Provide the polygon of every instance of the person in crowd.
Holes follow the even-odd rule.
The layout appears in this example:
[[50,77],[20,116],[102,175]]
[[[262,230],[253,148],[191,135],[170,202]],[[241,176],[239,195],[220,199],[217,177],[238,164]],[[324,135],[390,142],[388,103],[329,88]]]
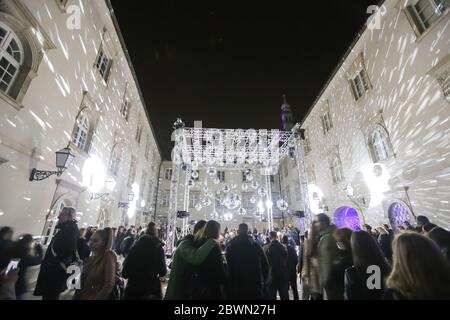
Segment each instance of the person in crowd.
[[428,224],[431,223],[428,217],[422,215],[418,215],[416,219],[418,230],[418,232],[422,232],[423,225],[424,226]]
[[303,293],[304,300],[323,300],[323,289],[320,284],[320,280],[319,277],[320,273],[318,255],[318,235],[317,227],[313,224],[307,232],[306,235],[304,247],[304,261],[302,271],[302,281],[303,287],[308,288]]
[[344,281],[345,275],[345,270],[349,268],[353,265],[353,260],[351,248],[351,238],[353,231],[347,228],[343,228],[339,229],[335,229],[333,232],[333,236],[339,250],[338,253],[338,258],[334,261],[332,265],[331,276],[331,281],[334,283],[332,287],[336,288],[336,294],[335,299],[339,300],[343,300],[344,298],[345,285]]
[[77,243],[77,248],[79,256],[79,258],[83,261],[84,261],[88,258],[90,254],[90,250],[88,244],[88,242],[85,237],[86,231],[86,229],[84,228],[80,228],[79,231],[79,237]]
[[46,251],[46,253],[40,269],[34,294],[36,296],[42,296],[43,300],[58,300],[61,293],[67,288],[66,283],[68,276],[66,270],[69,265],[77,260],[77,244],[79,236],[79,232],[76,220],[76,212],[74,208],[68,207],[64,207],[61,211],[58,217],[58,222],[56,226],[57,231]]
[[83,267],[81,278],[81,289],[77,290],[73,298],[75,300],[110,300],[114,288],[117,280],[117,276],[118,266],[117,257],[113,251],[111,251],[112,239],[112,232],[111,228],[104,228],[96,231],[90,239],[88,244],[92,254],[87,260]]
[[14,243],[10,251],[9,258],[12,259],[20,259],[18,266],[19,270],[18,275],[18,279],[15,285],[15,289],[17,300],[25,300],[28,291],[27,274],[28,268],[34,266],[38,265],[42,263],[43,252],[42,248],[39,244],[35,244],[32,235],[26,234],[21,237],[18,241]]
[[418,233],[406,232],[399,235],[394,239],[393,246],[393,268],[392,272],[387,280],[387,289],[383,298],[387,300],[450,300],[450,265],[448,261],[442,254],[437,244],[430,239]]
[[6,274],[6,268],[0,271],[0,300],[16,300],[15,284],[18,281],[19,275],[18,275],[20,271],[18,268],[13,270],[12,270]]
[[384,229],[387,231],[391,238],[391,242],[393,240],[394,236],[394,232],[390,226],[388,225],[390,224],[383,224]]
[[122,275],[128,281],[125,289],[124,300],[158,300],[162,299],[162,295],[161,284],[159,278],[165,276],[167,272],[163,243],[157,238],[155,224],[150,221],[145,232],[133,246],[130,251],[123,264]]
[[[381,300],[385,286],[385,280],[390,271],[390,267],[378,244],[373,236],[364,231],[354,231],[351,237],[351,248],[353,256],[353,266],[349,268],[345,271],[345,297],[349,300]],[[380,279],[374,279],[374,287],[369,289],[368,282],[368,278],[376,272]],[[371,270],[375,266],[377,270]]]
[[95,228],[93,226],[89,226],[86,230],[85,234],[84,232],[84,237],[87,243],[88,241],[89,243],[90,238],[91,238],[95,231]]
[[294,241],[290,241],[289,237],[286,235],[282,237],[282,244],[286,247],[288,255],[288,261],[287,261],[289,280],[289,285],[293,293],[293,296],[294,300],[299,300],[299,297],[297,285],[297,273],[298,257],[295,246],[295,242]]
[[422,234],[426,234],[438,226],[432,223],[429,223],[425,225],[422,228]]
[[207,222],[203,220],[199,220],[194,226],[193,235],[188,235],[180,242],[175,251],[172,258],[170,277],[164,299],[167,300],[192,300],[196,294],[192,285],[193,275],[195,275],[197,271],[197,267],[204,262],[216,245],[215,239],[209,239],[203,244],[199,246],[194,241],[195,236],[199,237],[199,236]]
[[226,259],[228,267],[228,298],[235,300],[257,300],[265,298],[265,284],[267,281],[269,269],[267,259],[261,247],[248,232],[248,224],[240,224],[237,232],[237,236],[231,240],[229,245],[226,250]]
[[380,247],[384,255],[388,261],[389,262],[393,261],[392,260],[392,238],[388,232],[384,227],[377,227],[376,230],[378,231],[379,235],[377,240]]
[[450,261],[450,232],[440,227],[436,227],[427,233],[427,236],[435,242],[436,242],[445,258]]
[[269,273],[268,283],[269,297],[270,300],[276,300],[278,292],[281,300],[289,300],[289,292],[288,294],[289,286],[288,261],[288,255],[287,250],[278,240],[278,233],[272,230],[269,234],[270,244],[265,246],[265,251],[270,268]]
[[335,287],[336,283],[332,281],[331,277],[332,267],[333,263],[338,259],[339,253],[336,241],[333,236],[333,232],[336,228],[336,226],[332,225],[330,219],[327,215],[322,213],[317,215],[314,220],[314,224],[317,226],[318,236],[318,243],[317,247],[319,268],[319,279],[327,299],[331,300],[335,300],[340,298],[338,287]]
[[[213,247],[204,261],[198,265],[195,277],[199,281],[193,281],[197,294],[192,298],[196,300],[221,300],[225,298],[225,292],[226,276],[224,263],[221,250],[219,245],[216,241]],[[201,231],[202,232],[197,233],[194,239],[196,246],[201,246],[210,239],[215,240],[219,239],[220,229],[220,225],[217,221],[209,220]]]
[[121,244],[123,240],[125,237],[126,232],[125,231],[125,227],[123,226],[119,226],[117,232],[116,236],[113,243],[112,250],[117,253],[116,254],[120,255],[121,254],[120,250]]
[[124,258],[126,258],[134,243],[136,238],[136,236],[134,227],[132,227],[126,231],[125,236],[122,242],[121,243],[120,251]]
[[[10,227],[2,227],[0,230],[0,260],[2,260],[1,257],[6,257],[8,251],[14,243],[12,239],[13,237],[13,229]],[[0,262],[4,263],[6,262],[2,261]]]

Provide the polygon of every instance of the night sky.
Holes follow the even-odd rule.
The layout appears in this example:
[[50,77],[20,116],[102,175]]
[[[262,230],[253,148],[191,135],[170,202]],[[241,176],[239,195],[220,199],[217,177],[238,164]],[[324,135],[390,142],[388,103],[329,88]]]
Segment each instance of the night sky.
[[380,2],[375,0],[275,1],[268,2],[248,0],[230,1],[118,0],[111,0],[142,89],[152,124],[165,159],[169,159],[172,144],[170,138],[173,122],[180,116],[188,126],[193,126],[193,120],[203,120],[203,127],[220,128],[263,128],[267,129],[280,128],[280,106],[282,102],[282,94],[286,93],[296,121],[301,121],[360,29],[368,17],[367,6]]

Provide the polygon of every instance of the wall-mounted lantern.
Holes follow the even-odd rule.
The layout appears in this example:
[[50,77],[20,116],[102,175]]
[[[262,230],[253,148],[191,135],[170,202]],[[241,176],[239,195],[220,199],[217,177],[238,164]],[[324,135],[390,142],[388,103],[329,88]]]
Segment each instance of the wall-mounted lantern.
[[38,170],[35,168],[32,169],[29,180],[32,181],[39,181],[44,180],[48,178],[53,175],[61,176],[64,171],[69,167],[75,157],[72,153],[68,145],[67,147],[63,149],[56,152],[56,165],[57,171],[46,171]]

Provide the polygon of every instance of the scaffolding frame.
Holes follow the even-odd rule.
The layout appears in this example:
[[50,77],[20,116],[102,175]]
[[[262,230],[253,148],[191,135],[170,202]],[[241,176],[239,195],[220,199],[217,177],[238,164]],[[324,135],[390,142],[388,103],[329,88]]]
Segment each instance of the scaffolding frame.
[[[188,217],[183,218],[182,232],[177,233],[178,193],[181,171],[186,170],[185,180],[183,209],[188,212],[189,204],[188,176],[194,170],[211,167],[215,167],[219,169],[260,169],[265,178],[267,194],[267,201],[272,202],[270,175],[278,172],[282,160],[286,157],[293,157],[296,161],[303,206],[304,217],[300,219],[299,230],[304,233],[306,226],[311,220],[311,214],[306,169],[304,157],[304,135],[298,123],[291,131],[268,130],[264,129],[257,130],[227,129],[186,127],[180,118],[174,125],[173,139],[175,143],[172,154],[172,174],[170,186],[170,200],[168,212],[166,239],[166,253],[171,255],[174,249],[176,237],[185,236],[188,230]],[[269,206],[267,214],[268,231],[273,230],[273,210]]]

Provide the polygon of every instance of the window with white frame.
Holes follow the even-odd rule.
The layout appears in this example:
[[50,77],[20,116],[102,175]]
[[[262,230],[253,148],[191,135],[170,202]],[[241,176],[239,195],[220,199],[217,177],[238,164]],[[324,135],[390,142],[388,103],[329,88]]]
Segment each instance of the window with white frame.
[[305,154],[308,154],[311,150],[311,148],[309,136],[309,129],[305,129],[304,134],[305,139],[304,142],[304,146]]
[[337,184],[338,183],[342,182],[344,180],[342,167],[340,159],[336,156],[331,160],[330,164],[330,168],[332,176],[333,183]]
[[72,141],[78,148],[82,150],[87,151],[87,144],[89,133],[89,129],[90,124],[89,123],[89,119],[86,113],[87,112],[82,112],[78,117],[76,123],[75,129],[73,134]]
[[189,207],[191,208],[195,208],[196,205],[200,203],[200,193],[198,192],[193,192],[191,191],[189,195]]
[[323,133],[326,135],[333,127],[333,126],[329,109],[327,107],[327,109],[322,115],[321,119],[322,123]]
[[135,139],[138,143],[139,145],[141,142],[141,140],[143,128],[141,124],[140,123],[137,127]]
[[164,176],[166,180],[171,180],[172,178],[172,172],[173,172],[172,168],[166,168],[165,170],[165,174]]
[[225,171],[217,171],[217,177],[219,178],[220,182],[225,182]]
[[414,25],[416,33],[419,35],[423,33],[435,23],[450,7],[450,0],[417,0],[411,5],[406,8],[410,18],[411,18]]
[[150,137],[151,136],[147,135],[146,140],[146,144],[145,151],[144,155],[146,160],[149,160],[150,148]]
[[95,67],[98,71],[103,79],[104,79],[106,83],[108,80],[111,69],[112,64],[112,60],[109,56],[102,44],[101,44],[95,63]]
[[119,171],[120,163],[120,153],[117,146],[113,149],[111,156],[109,167],[109,171],[113,176],[117,176]]
[[12,30],[2,23],[0,23],[0,90],[7,94],[8,94],[12,87],[19,73],[21,66],[23,62],[23,49],[20,41]]
[[121,107],[120,112],[120,113],[128,122],[129,116],[130,106],[130,102],[129,99],[126,94],[125,94],[123,98]]
[[169,207],[170,199],[170,191],[167,190],[161,194],[160,199],[160,206],[163,207]]
[[371,139],[370,144],[372,149],[373,157],[374,162],[377,162],[385,160],[389,158],[390,156],[390,150],[388,141],[388,137],[386,131],[381,126],[377,125],[375,129],[374,129],[370,138]]
[[353,79],[350,79],[350,84],[354,97],[355,101],[359,100],[360,98],[364,96],[366,92],[370,89],[370,86],[368,76],[366,71],[363,67],[356,75]]
[[136,157],[132,156],[131,159],[130,165],[130,169],[128,178],[128,182],[127,185],[129,186],[133,186],[131,185],[135,182],[136,174]]

